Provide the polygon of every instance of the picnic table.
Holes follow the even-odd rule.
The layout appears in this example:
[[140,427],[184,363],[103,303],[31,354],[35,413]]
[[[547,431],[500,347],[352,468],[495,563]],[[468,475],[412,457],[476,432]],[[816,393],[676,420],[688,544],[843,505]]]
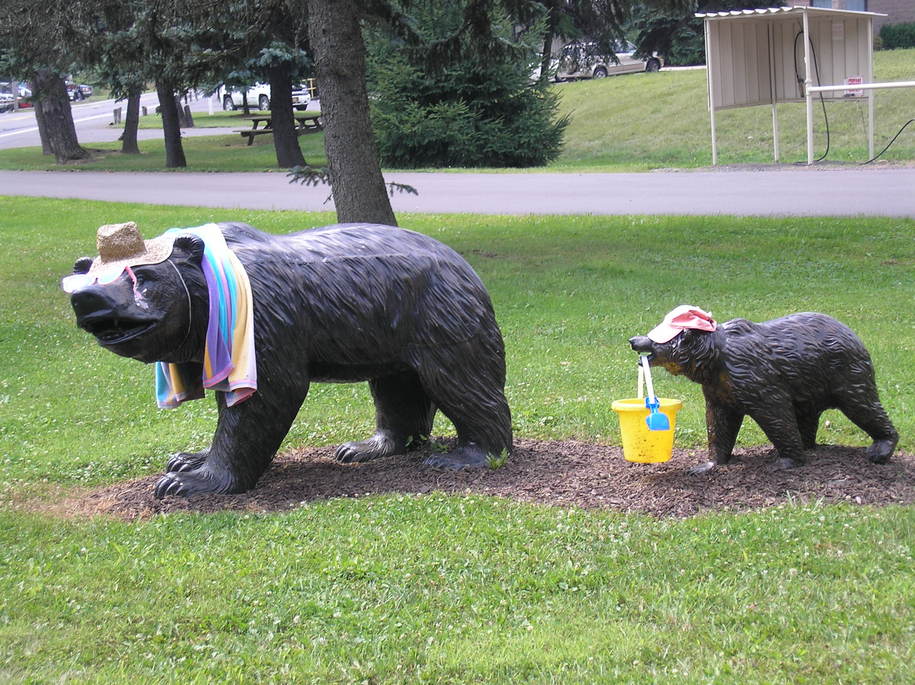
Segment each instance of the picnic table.
[[[260,135],[273,133],[272,122],[272,115],[269,114],[265,115],[255,115],[243,117],[245,119],[251,121],[253,126],[250,129],[236,130],[242,137],[248,136],[248,141],[247,145],[252,145],[255,137]],[[321,131],[323,127],[320,114],[299,114],[297,113],[293,115],[296,134],[299,135]]]

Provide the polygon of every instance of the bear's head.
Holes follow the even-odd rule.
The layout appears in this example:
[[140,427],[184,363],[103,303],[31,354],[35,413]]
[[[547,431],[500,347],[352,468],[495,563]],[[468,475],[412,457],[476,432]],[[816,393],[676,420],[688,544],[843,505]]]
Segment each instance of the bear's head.
[[717,370],[720,344],[718,326],[710,314],[690,305],[681,305],[667,314],[662,322],[646,335],[633,337],[629,341],[631,348],[641,355],[647,355],[650,365],[663,367],[672,375],[684,375],[697,382],[704,382]]
[[682,331],[669,341],[659,344],[646,336],[635,336],[629,340],[630,345],[637,353],[647,355],[650,366],[661,366],[673,375],[685,375],[692,380],[703,383],[707,371],[711,371],[716,366],[718,359],[718,348],[716,344],[716,333],[689,329]]
[[[200,267],[204,251],[204,242],[192,234],[175,237],[169,256],[158,263],[127,265],[117,274],[117,266],[104,277],[98,278],[89,273],[94,261],[91,257],[78,259],[74,267],[74,275],[86,275],[84,279],[65,278],[65,290],[71,293],[71,304],[75,313],[77,325],[93,335],[103,347],[117,354],[147,363],[159,361],[177,363],[202,360],[207,325],[208,299],[206,280]],[[67,287],[68,280],[76,284]]]

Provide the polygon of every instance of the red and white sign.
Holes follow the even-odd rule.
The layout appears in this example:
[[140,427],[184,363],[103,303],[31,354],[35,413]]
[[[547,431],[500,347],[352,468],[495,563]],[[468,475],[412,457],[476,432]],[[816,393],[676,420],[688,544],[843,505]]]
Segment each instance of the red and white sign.
[[[864,93],[864,89],[857,89],[849,88],[844,91],[844,97],[863,97]],[[863,77],[859,76],[850,76],[846,78],[846,86],[853,86],[863,84]]]

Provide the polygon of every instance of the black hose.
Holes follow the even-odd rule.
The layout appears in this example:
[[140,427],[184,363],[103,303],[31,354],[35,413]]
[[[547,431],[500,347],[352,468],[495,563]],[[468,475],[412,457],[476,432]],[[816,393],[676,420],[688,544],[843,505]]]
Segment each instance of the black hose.
[[866,161],[859,164],[860,165],[866,165],[872,163],[885,153],[901,134],[905,129],[909,125],[915,122],[915,119],[910,119],[901,127],[897,133],[883,149],[876,155],[872,158]]
[[[825,159],[829,153],[831,140],[827,110],[825,104],[824,94],[820,91],[819,96],[824,117],[826,138],[826,148],[823,154],[818,158],[812,162],[817,163]],[[798,71],[797,54],[797,46],[798,38],[805,33],[801,30],[796,35],[794,41],[794,68],[797,81],[802,82]],[[818,62],[813,41],[810,41],[817,83],[821,83],[818,71]],[[797,162],[794,164],[806,164],[806,162]]]

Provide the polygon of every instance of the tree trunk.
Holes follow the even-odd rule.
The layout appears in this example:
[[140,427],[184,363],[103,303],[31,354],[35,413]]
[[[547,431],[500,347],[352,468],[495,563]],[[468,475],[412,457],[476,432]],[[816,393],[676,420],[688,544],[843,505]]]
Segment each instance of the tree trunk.
[[52,153],[47,133],[46,126],[42,109],[38,105],[36,99],[33,99],[33,108],[42,148],[43,155],[51,155]]
[[140,154],[137,139],[137,134],[139,119],[141,89],[137,87],[129,90],[127,101],[127,107],[125,119],[124,130],[122,136],[122,143],[121,154]]
[[63,78],[58,74],[44,70],[38,70],[32,82],[37,94],[35,98],[35,107],[40,109],[48,145],[58,164],[88,158],[90,153],[79,145],[66,88]]
[[552,60],[552,44],[557,30],[559,15],[558,0],[546,0],[545,5],[548,13],[542,51],[541,62],[540,81],[544,83],[548,82],[550,69]]
[[271,94],[271,125],[273,129],[273,137],[278,167],[289,168],[297,166],[305,166],[306,163],[299,146],[293,114],[291,91],[293,86],[288,65],[270,68],[269,75]]
[[186,167],[186,161],[181,140],[181,134],[174,86],[168,82],[157,80],[156,85],[162,120],[166,157],[166,168]]
[[307,0],[309,38],[315,61],[316,74],[321,90],[321,109],[324,122],[325,145],[336,212],[340,222],[372,222],[392,225],[396,222],[379,165],[370,119],[365,79],[365,47],[360,29],[357,0]]

